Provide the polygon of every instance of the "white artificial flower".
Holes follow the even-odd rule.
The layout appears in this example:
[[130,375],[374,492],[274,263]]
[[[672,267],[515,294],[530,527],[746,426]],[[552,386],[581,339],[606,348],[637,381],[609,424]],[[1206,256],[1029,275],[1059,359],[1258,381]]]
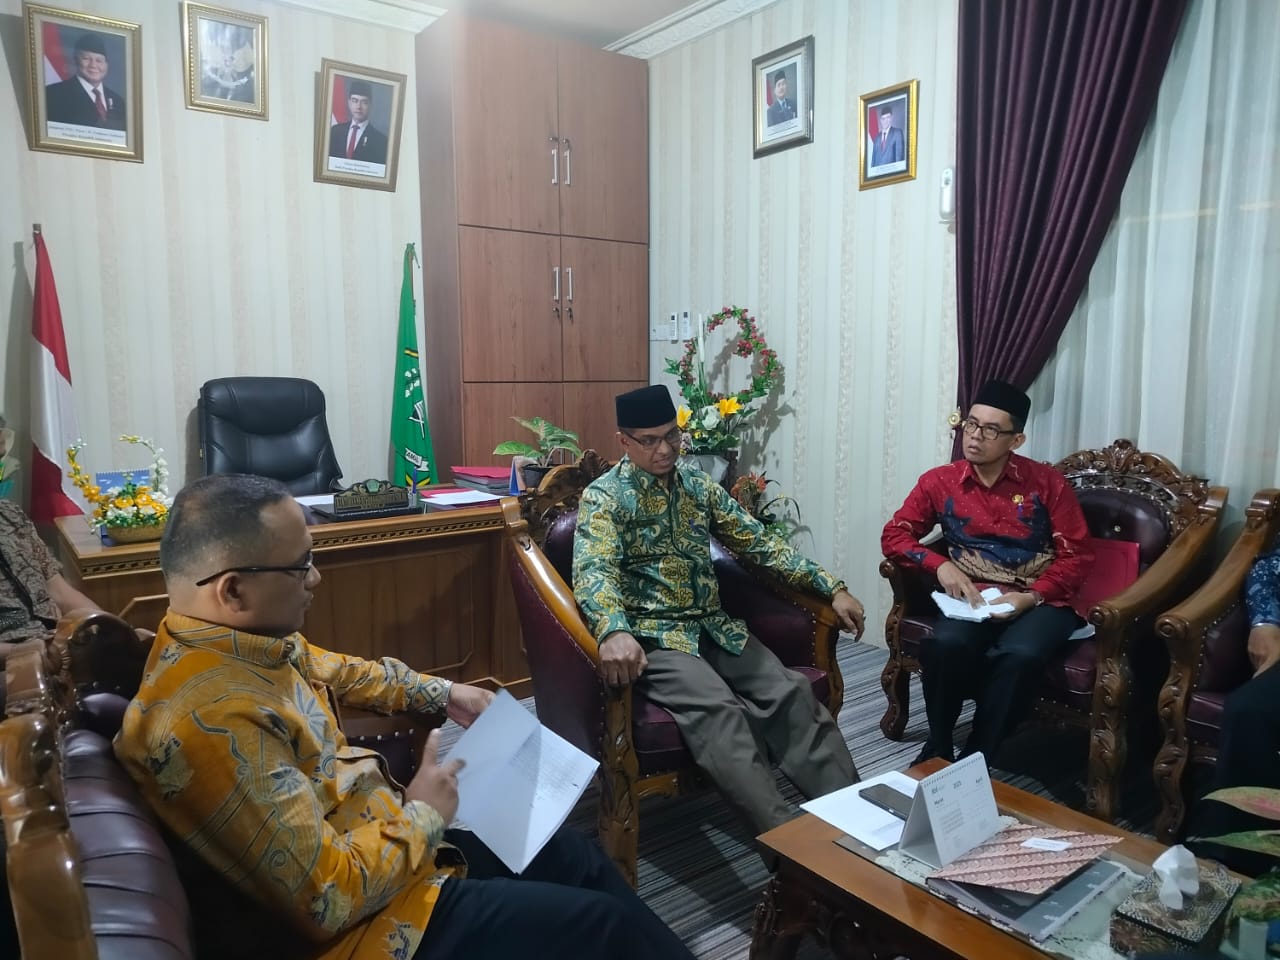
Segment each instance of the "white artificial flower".
[[704,430],[709,430],[714,429],[721,421],[721,417],[716,406],[710,405],[703,408],[700,420],[700,424]]

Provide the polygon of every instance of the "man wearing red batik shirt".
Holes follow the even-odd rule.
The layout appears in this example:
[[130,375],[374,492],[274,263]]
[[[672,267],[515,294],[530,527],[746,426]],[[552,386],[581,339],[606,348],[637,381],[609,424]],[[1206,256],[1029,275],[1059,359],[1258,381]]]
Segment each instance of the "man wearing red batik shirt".
[[[953,730],[965,698],[977,701],[972,732],[961,756],[980,751],[989,758],[1031,705],[1047,661],[1063,652],[1080,621],[1070,605],[1092,561],[1085,518],[1071,488],[1059,470],[1013,453],[1026,439],[1022,432],[1031,405],[1028,396],[1008,383],[993,380],[982,387],[962,424],[964,459],[925,472],[882,532],[882,553],[902,566],[922,568],[935,576],[942,591],[981,607],[981,588],[998,585],[1003,594],[990,604],[1009,604],[1013,609],[977,623],[939,617],[932,637],[923,641],[919,655],[930,736],[916,762],[935,756],[953,759]],[[919,542],[936,525],[941,527],[945,558]]]

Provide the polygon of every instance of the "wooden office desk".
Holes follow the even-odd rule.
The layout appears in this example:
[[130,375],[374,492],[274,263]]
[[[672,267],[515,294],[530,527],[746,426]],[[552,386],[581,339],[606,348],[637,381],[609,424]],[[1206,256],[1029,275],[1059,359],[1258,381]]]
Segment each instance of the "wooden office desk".
[[[504,555],[503,520],[500,509],[494,506],[371,520],[312,525],[315,558],[321,577],[303,631],[309,640],[326,649],[371,658],[392,656],[421,671],[494,689],[503,685],[516,697],[531,695],[532,688]],[[167,605],[158,559],[158,542],[105,547],[81,517],[57,520],[58,544],[65,576],[104,609],[124,615],[135,626],[155,629]]]

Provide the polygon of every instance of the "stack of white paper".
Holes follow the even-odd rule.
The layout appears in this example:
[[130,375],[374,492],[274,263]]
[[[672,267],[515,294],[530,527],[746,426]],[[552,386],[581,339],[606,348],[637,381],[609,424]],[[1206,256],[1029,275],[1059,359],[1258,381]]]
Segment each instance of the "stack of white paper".
[[940,590],[931,595],[942,614],[951,619],[978,622],[988,619],[995,615],[1014,612],[1014,607],[1007,603],[994,604],[990,602],[1006,592],[997,587],[990,587],[981,592],[983,603],[976,607],[971,606],[968,600],[963,598],[953,598]]
[[545,727],[503,689],[458,740],[448,758],[466,761],[458,777],[459,807],[456,815],[515,873],[522,872],[566,819],[594,774],[599,762]]

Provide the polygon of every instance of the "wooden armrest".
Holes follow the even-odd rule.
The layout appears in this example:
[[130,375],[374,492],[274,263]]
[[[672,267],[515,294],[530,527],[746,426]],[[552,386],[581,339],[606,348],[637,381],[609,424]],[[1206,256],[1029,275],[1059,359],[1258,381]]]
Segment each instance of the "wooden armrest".
[[56,702],[47,678],[47,651],[39,648],[18,650],[9,655],[5,662],[5,715],[11,717],[26,714],[47,714],[53,717],[56,713]]
[[1236,604],[1240,602],[1245,581],[1256,557],[1270,547],[1280,526],[1280,489],[1271,488],[1257,492],[1246,510],[1245,525],[1228,553],[1206,582],[1189,597],[1162,615],[1157,621],[1156,631],[1167,643],[1171,658],[1186,663],[1198,658],[1201,641],[1206,631]]
[[25,956],[65,958],[69,960],[96,960],[98,954],[91,926],[76,844],[70,831],[61,791],[56,727],[53,721],[39,712],[10,717],[0,725],[0,812],[6,836],[9,889],[21,949]]

